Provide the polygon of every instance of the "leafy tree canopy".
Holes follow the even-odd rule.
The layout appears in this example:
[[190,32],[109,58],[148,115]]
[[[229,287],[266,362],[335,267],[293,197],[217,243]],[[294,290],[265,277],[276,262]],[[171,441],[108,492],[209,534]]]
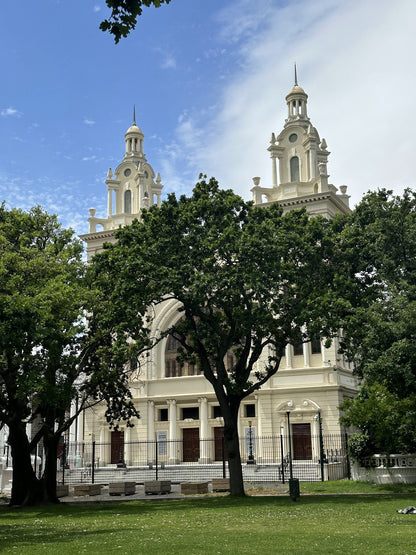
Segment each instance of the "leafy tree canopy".
[[[347,413],[345,421],[357,426],[368,438],[368,449],[387,452],[412,450],[416,447],[413,436],[414,419],[409,408],[414,403],[416,390],[416,194],[408,189],[402,196],[393,196],[390,191],[382,190],[366,195],[353,214],[346,234],[347,240],[360,258],[361,278],[371,284],[370,303],[355,310],[352,316],[344,324],[345,338],[342,346],[350,359],[354,361],[358,375],[363,379],[363,388],[354,403],[346,403]],[[403,419],[400,425],[387,418],[376,417],[376,410],[369,411],[374,417],[373,428],[369,424],[369,418],[363,419],[361,425],[359,415],[365,415],[364,407],[375,407],[379,403],[381,413],[386,405],[387,398],[396,412]],[[384,425],[384,440],[381,432]]]
[[111,10],[111,16],[100,23],[100,30],[107,31],[114,37],[115,43],[118,43],[122,37],[126,37],[133,29],[134,31],[137,21],[137,17],[142,14],[143,7],[151,7],[149,6],[159,7],[163,4],[169,4],[171,0],[106,0],[106,4]]
[[[68,428],[75,416],[68,417],[71,401],[77,398],[79,410],[104,399],[108,401],[107,416],[109,421],[137,414],[129,398],[126,375],[109,362],[101,365],[94,340],[89,333],[85,315],[94,308],[98,310],[99,297],[86,278],[86,268],[82,258],[82,245],[73,235],[73,231],[62,228],[55,217],[48,214],[38,207],[26,212],[19,210],[7,210],[1,205],[0,212],[0,423],[8,425],[13,461],[13,479],[12,504],[18,504],[57,499],[54,493],[56,482],[56,446],[62,433]],[[46,450],[45,476],[41,484],[36,480],[30,462],[30,452],[41,439]],[[26,422],[32,423],[32,437],[27,436]]]
[[[202,175],[190,198],[169,196],[160,208],[154,207],[143,213],[142,222],[136,221],[116,233],[117,243],[93,259],[93,267],[98,285],[107,299],[109,310],[93,316],[95,328],[110,331],[117,351],[122,342],[133,341],[139,353],[153,347],[167,335],[172,333],[181,345],[179,361],[197,362],[216,393],[224,419],[232,492],[240,495],[243,491],[237,429],[238,410],[241,400],[258,389],[275,374],[288,343],[308,340],[312,335],[331,336],[339,326],[339,319],[354,301],[353,274],[342,262],[340,249],[334,249],[334,243],[342,224],[337,220],[330,222],[321,218],[310,218],[305,211],[293,211],[284,216],[277,204],[265,209],[253,206],[229,190],[221,190],[214,178],[207,182]],[[158,332],[153,328],[157,306],[174,300],[178,311],[169,328]],[[232,349],[235,362],[232,368],[226,368],[224,358]]]

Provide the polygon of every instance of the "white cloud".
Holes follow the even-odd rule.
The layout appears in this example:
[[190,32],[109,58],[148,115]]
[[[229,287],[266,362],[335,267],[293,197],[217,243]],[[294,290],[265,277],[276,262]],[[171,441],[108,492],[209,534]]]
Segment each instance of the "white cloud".
[[96,123],[95,122],[94,120],[89,120],[91,119],[84,118],[83,122],[84,122],[85,125],[92,126]]
[[101,11],[101,7],[99,5],[95,5],[93,8],[93,11],[96,13],[100,11]]
[[16,109],[12,107],[7,107],[9,108],[2,109],[0,112],[0,116],[5,117],[12,116],[17,117],[21,117],[22,115],[23,114]]
[[[416,126],[416,112],[413,108],[413,91],[416,87],[416,74],[413,70],[416,41],[413,25],[416,15],[416,3],[412,0],[401,0],[394,4],[388,0],[378,0],[376,10],[373,0],[314,0],[295,0],[282,7],[269,0],[260,0],[255,3],[244,0],[236,0],[217,17],[223,26],[222,39],[237,42],[239,62],[232,77],[225,80],[221,101],[215,114],[209,119],[202,114],[193,114],[192,120],[179,121],[176,133],[177,149],[187,148],[188,167],[216,176],[223,187],[232,187],[246,198],[251,198],[252,176],[261,175],[263,186],[271,186],[271,162],[266,151],[271,133],[282,130],[287,111],[285,97],[293,84],[293,62],[297,61],[299,81],[309,95],[308,114],[321,136],[326,138],[331,154],[328,167],[332,182],[337,186],[346,184],[354,205],[368,189],[381,187],[398,188],[415,185],[416,166],[414,130]],[[252,21],[253,13],[247,8],[259,5],[257,21]]]

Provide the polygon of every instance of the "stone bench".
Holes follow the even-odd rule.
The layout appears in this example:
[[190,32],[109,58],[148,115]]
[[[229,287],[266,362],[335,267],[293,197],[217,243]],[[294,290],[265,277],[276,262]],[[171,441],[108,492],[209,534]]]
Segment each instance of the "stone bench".
[[181,484],[181,493],[185,495],[204,494],[208,493],[208,482],[184,482],[182,483]]
[[166,494],[171,493],[171,480],[153,480],[151,481],[144,481],[145,495],[156,494]]
[[230,482],[229,478],[213,478],[212,481],[212,491],[215,492],[220,492],[229,491],[230,489]]
[[56,494],[58,498],[68,496],[69,494],[69,485],[57,484],[56,489]]
[[100,495],[101,493],[102,486],[99,484],[84,484],[80,485],[75,485],[74,488],[74,497],[79,496],[91,496]]
[[109,483],[109,495],[131,495],[135,494],[136,490],[136,483],[134,482],[112,482],[114,483]]

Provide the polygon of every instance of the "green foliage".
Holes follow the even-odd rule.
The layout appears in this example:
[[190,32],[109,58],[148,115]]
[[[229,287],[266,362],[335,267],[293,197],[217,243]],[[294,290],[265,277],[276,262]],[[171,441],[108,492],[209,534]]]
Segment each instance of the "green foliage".
[[385,454],[409,452],[416,452],[416,395],[411,395],[401,399],[396,393],[389,391],[387,386],[375,383],[370,386],[364,385],[355,399],[349,399],[345,401],[341,408],[345,410],[346,414],[341,420],[344,425],[357,427],[361,431],[353,435],[349,441],[350,452],[356,459],[361,460],[377,452]]
[[141,15],[143,6],[148,7],[152,6],[159,7],[163,4],[169,4],[171,0],[106,0],[106,4],[111,10],[111,14],[109,18],[100,23],[100,30],[107,31],[113,35],[116,44],[120,41],[121,37],[126,37],[133,30],[134,30],[137,23],[137,17]]
[[353,311],[343,324],[345,336],[342,348],[355,365],[357,374],[363,379],[363,390],[353,403],[346,403],[346,420],[360,429],[364,437],[368,437],[367,448],[377,452],[397,452],[414,451],[416,446],[414,436],[416,404],[416,247],[416,194],[408,189],[402,196],[392,196],[390,191],[383,190],[366,195],[353,214],[349,225],[344,231],[345,243],[354,248],[360,270],[359,276],[367,291],[367,302]]
[[[241,400],[261,387],[277,370],[287,344],[306,340],[314,334],[330,337],[338,329],[340,318],[355,300],[350,270],[342,265],[340,256],[332,257],[341,222],[309,217],[305,211],[293,211],[285,215],[276,203],[266,210],[245,201],[229,190],[221,190],[214,178],[208,182],[203,175],[196,185],[192,197],[170,195],[160,208],[153,207],[143,213],[143,219],[116,231],[117,243],[94,258],[92,268],[95,281],[107,301],[108,311],[95,313],[90,324],[106,337],[113,339],[103,347],[109,360],[127,348],[136,348],[138,355],[153,347],[170,333],[181,343],[180,361],[196,361],[216,393],[225,422],[225,437],[236,437],[238,408]],[[160,330],[154,325],[158,306],[172,303],[172,320],[168,329]],[[232,368],[226,368],[224,358],[231,349],[236,360]]]
[[[14,465],[13,484],[24,483],[24,473],[31,470],[29,458],[27,469],[17,468],[17,461],[29,457],[30,451],[42,438],[46,451],[45,477],[55,483],[56,444],[63,432],[69,427],[75,416],[68,417],[72,400],[77,399],[79,411],[101,400],[107,400],[107,417],[109,422],[138,415],[131,401],[128,386],[129,373],[120,366],[101,364],[95,338],[91,335],[87,325],[87,314],[93,310],[103,309],[100,299],[86,275],[86,266],[82,259],[83,248],[79,240],[74,238],[72,230],[62,229],[55,216],[51,216],[38,207],[26,212],[19,210],[6,210],[3,204],[0,208],[0,424],[8,425]],[[36,422],[36,434],[29,442],[22,421]],[[19,497],[13,497],[13,503],[23,503],[27,494],[22,486]],[[49,445],[53,462],[49,469]],[[33,475],[32,486],[37,485]],[[54,475],[46,477],[49,470]]]
[[[197,183],[192,198],[170,196],[160,208],[154,207],[144,213],[142,222],[136,221],[116,233],[118,242],[93,259],[93,270],[111,309],[105,314],[97,314],[97,327],[111,331],[118,347],[130,336],[138,347],[154,346],[162,337],[150,336],[154,313],[150,308],[173,299],[178,301],[177,320],[163,335],[173,333],[182,345],[182,359],[196,358],[215,391],[241,399],[259,388],[276,370],[287,343],[300,339],[305,340],[314,333],[330,336],[339,323],[339,314],[350,304],[347,297],[340,298],[332,283],[346,281],[330,259],[334,236],[331,223],[323,219],[309,218],[304,211],[293,211],[284,216],[276,204],[265,210],[245,202],[231,191],[220,190],[215,179]],[[256,362],[266,348],[271,348],[267,369],[258,371],[254,380],[252,373]],[[226,371],[223,359],[229,349],[233,349],[237,361],[230,374]]]

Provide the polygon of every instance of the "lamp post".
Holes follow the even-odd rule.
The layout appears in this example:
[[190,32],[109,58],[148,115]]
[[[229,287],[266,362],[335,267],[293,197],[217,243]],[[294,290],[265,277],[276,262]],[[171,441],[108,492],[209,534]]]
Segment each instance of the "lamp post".
[[253,452],[252,430],[252,422],[250,421],[248,422],[249,426],[249,456],[248,454],[247,464],[255,464],[255,462]]

